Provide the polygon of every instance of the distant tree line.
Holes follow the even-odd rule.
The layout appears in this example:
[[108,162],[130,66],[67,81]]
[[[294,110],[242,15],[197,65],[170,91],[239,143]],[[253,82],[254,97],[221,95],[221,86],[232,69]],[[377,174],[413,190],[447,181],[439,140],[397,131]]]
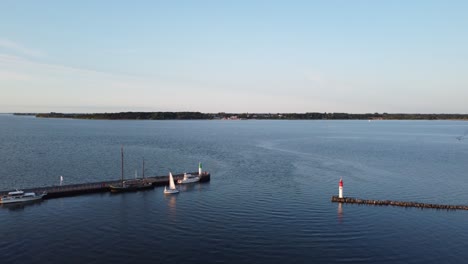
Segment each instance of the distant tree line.
[[14,113],[14,115],[25,116],[34,116],[38,114],[36,113]]
[[341,113],[321,113],[317,112],[299,113],[223,113],[225,112],[215,113],[187,112],[131,112],[109,113],[92,113],[88,114],[76,113],[58,113],[52,112],[46,113],[35,114],[39,118],[64,118],[87,119],[114,120],[180,120],[225,119],[251,119],[296,120],[468,120],[468,114],[410,114],[396,113],[392,114],[386,113],[367,113],[363,114]]
[[69,114],[50,112],[52,113],[47,113],[37,114],[36,117],[43,118],[64,118],[87,119],[114,120],[180,120],[203,119],[210,119],[209,115],[198,112],[131,112],[109,113],[103,113],[81,114]]

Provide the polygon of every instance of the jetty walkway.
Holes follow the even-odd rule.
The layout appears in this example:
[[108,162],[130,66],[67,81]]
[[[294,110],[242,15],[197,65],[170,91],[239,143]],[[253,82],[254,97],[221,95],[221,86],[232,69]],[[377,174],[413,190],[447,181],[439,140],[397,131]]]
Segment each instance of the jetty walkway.
[[348,197],[339,198],[338,196],[332,196],[331,202],[336,202],[340,203],[363,204],[367,205],[390,206],[408,207],[423,208],[433,209],[452,210],[468,210],[468,205],[448,205],[434,204],[414,202],[395,201],[387,200],[367,200]]
[[[72,196],[90,193],[109,192],[110,190],[109,185],[113,185],[120,184],[122,180],[117,180],[113,181],[106,181],[87,183],[79,184],[75,184],[56,186],[40,187],[34,188],[22,189],[23,191],[28,192],[34,192],[38,193],[47,192],[47,194],[44,199],[56,198],[68,196]],[[169,176],[154,176],[152,177],[145,177],[144,180],[151,183],[154,186],[165,186],[169,185]],[[206,182],[210,181],[210,172],[203,172],[200,176],[200,182]],[[184,175],[182,174],[173,175],[175,183],[178,179],[182,179]],[[0,196],[5,195],[12,190],[7,191],[0,191]],[[192,172],[191,175],[198,175],[198,172]],[[125,179],[131,181],[135,179]]]

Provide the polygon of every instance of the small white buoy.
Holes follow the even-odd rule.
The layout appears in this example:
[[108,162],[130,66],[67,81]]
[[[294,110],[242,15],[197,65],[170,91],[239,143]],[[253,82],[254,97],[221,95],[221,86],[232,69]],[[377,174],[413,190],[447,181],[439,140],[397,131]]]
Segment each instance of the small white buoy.
[[343,182],[342,178],[340,178],[339,185],[339,198],[343,198]]
[[60,186],[62,186],[63,180],[63,176],[60,176]]

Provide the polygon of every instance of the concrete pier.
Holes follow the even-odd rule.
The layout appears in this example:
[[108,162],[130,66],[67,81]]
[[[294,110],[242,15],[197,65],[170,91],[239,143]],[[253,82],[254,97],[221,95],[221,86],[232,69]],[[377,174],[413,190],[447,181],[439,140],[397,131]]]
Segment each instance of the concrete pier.
[[337,196],[332,196],[331,202],[336,202],[340,203],[363,204],[367,205],[390,206],[408,207],[423,208],[432,209],[455,210],[468,210],[468,205],[448,205],[434,204],[414,202],[397,201],[385,200],[367,200],[348,197],[340,198]]
[[[42,187],[23,189],[22,190],[26,192],[34,192],[38,193],[47,192],[47,194],[44,199],[56,198],[68,196],[72,196],[85,194],[90,193],[106,192],[110,191],[109,185],[115,185],[120,183],[120,180],[113,181],[105,181],[88,183],[57,186]],[[145,180],[152,183],[153,186],[164,186],[169,185],[169,179],[167,175],[163,176],[145,177]],[[210,172],[203,172],[200,176],[200,183],[206,182],[210,181]],[[177,182],[177,180],[183,178],[183,173],[174,175],[174,181]],[[10,190],[6,191],[0,191],[0,196],[6,195],[9,192],[14,190]],[[192,175],[198,175],[198,172],[193,172]],[[130,181],[134,179],[128,179]]]

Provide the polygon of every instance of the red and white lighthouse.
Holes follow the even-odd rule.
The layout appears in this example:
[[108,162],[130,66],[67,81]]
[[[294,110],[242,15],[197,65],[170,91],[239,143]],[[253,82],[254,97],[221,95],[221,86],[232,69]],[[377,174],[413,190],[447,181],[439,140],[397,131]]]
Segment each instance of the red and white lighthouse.
[[342,178],[340,178],[339,185],[339,198],[343,198],[343,182]]

